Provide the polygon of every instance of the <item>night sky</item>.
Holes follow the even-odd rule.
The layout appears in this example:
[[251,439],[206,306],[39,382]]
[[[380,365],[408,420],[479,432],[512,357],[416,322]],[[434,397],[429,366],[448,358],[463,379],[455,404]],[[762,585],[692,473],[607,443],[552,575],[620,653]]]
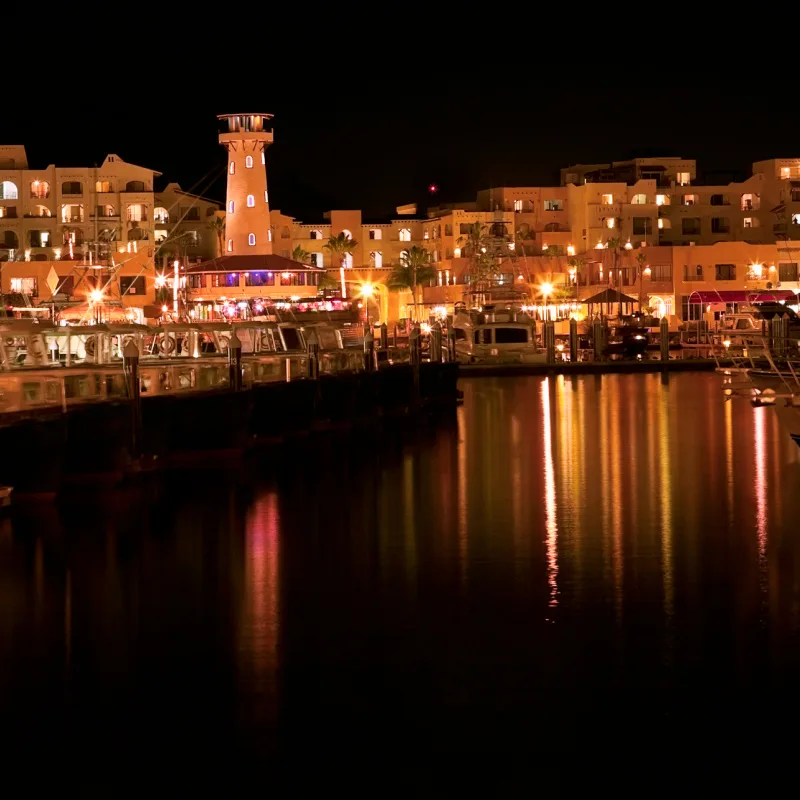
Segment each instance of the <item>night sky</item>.
[[172,180],[216,199],[224,199],[224,152],[217,142],[217,113],[263,111],[274,114],[275,143],[268,153],[271,206],[306,222],[316,221],[329,208],[361,208],[368,219],[389,218],[397,205],[413,202],[429,206],[428,184],[439,185],[438,201],[470,201],[479,189],[505,185],[558,185],[559,169],[572,163],[599,163],[639,156],[664,155],[698,159],[699,176],[713,183],[745,178],[754,159],[800,156],[800,141],[795,134],[798,118],[782,87],[736,80],[722,90],[711,81],[678,81],[679,88],[658,89],[656,80],[620,84],[556,81],[534,89],[530,78],[515,82],[512,73],[499,73],[497,81],[393,79],[362,88],[351,83],[349,98],[328,95],[324,84],[293,82],[292,92],[255,89],[230,102],[221,90],[184,94],[167,102],[119,104],[98,92],[91,103],[74,103],[69,114],[52,116],[45,127],[38,118],[12,114],[0,120],[0,142],[26,145],[31,166],[91,166],[113,151],[128,161],[163,172],[157,188]]

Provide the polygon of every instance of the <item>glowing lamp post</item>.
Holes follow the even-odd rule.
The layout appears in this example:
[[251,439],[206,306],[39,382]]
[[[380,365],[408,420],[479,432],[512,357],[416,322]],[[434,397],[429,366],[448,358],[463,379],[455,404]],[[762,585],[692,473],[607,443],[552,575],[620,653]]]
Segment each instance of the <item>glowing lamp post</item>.
[[99,289],[95,289],[90,292],[89,296],[94,316],[95,323],[100,324],[102,320],[102,308],[103,292]]
[[179,278],[179,260],[175,260],[173,265],[174,269],[173,286],[173,310],[176,320],[178,316],[178,300]]
[[548,317],[547,306],[547,301],[548,297],[552,294],[553,290],[553,285],[550,283],[543,283],[540,287],[540,291],[544,299],[544,313],[545,321]]

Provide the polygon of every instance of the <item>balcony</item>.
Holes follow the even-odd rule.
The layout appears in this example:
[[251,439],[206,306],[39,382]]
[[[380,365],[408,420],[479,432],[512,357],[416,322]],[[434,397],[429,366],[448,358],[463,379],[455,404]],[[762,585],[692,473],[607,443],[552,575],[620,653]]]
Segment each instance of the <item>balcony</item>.
[[62,224],[76,224],[83,223],[84,220],[83,215],[72,215],[68,216],[62,216]]
[[92,213],[89,215],[90,219],[107,220],[120,220],[120,213],[110,214],[100,214]]

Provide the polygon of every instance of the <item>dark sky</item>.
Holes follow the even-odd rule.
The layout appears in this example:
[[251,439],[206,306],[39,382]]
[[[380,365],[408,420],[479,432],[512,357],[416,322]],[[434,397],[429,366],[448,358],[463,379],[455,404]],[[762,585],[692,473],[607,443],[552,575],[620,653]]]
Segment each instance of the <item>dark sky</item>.
[[350,82],[349,97],[329,96],[324,85],[295,83],[292,91],[279,92],[260,87],[229,101],[224,91],[182,92],[176,97],[152,105],[105,100],[99,90],[91,104],[74,104],[69,114],[53,115],[43,127],[41,118],[7,114],[0,121],[0,142],[26,145],[31,165],[90,166],[112,151],[129,161],[163,172],[160,186],[169,179],[217,198],[224,198],[224,152],[217,142],[216,113],[264,110],[274,114],[275,143],[268,153],[271,206],[311,223],[329,208],[362,208],[368,218],[390,217],[397,205],[415,201],[429,205],[428,184],[439,184],[439,201],[471,200],[479,189],[505,185],[557,185],[559,168],[577,162],[605,162],[640,155],[673,155],[697,159],[700,175],[715,170],[727,171],[723,181],[746,175],[754,159],[799,156],[798,115],[779,82],[728,81],[728,89],[717,87],[712,80],[675,81],[679,86],[660,89],[667,76],[611,86],[590,80],[553,82],[544,88],[501,72],[498,81],[390,79],[363,88]]

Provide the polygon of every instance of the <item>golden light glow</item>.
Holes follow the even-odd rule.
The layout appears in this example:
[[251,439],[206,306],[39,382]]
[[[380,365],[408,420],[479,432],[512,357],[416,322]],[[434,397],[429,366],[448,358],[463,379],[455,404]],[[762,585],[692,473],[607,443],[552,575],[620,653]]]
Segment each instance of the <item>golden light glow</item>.
[[168,311],[168,307],[167,305],[163,305],[161,309],[163,313],[167,313]]
[[545,282],[541,284],[540,289],[541,294],[546,298],[553,292],[553,284]]
[[611,217],[610,217],[606,219],[606,224],[607,228],[612,229],[615,227],[616,221],[615,223],[615,218]]
[[431,331],[431,325],[427,322],[422,322],[420,328],[422,333],[429,334]]
[[629,241],[624,246],[626,250],[630,250],[633,249],[633,246],[629,239]]
[[163,288],[166,284],[166,277],[162,274],[157,274],[155,280],[155,284],[156,288]]
[[574,256],[576,251],[574,246],[570,245],[568,245],[567,250],[567,254],[570,256]]
[[371,282],[368,281],[361,285],[360,293],[362,297],[371,297],[375,294],[376,288]]
[[763,272],[763,265],[760,263],[756,263],[751,265],[751,270],[752,274],[758,278],[760,278]]
[[89,294],[90,300],[95,303],[101,302],[103,298],[103,294],[102,290],[94,289]]
[[646,277],[650,277],[651,273],[651,269],[649,266],[644,269],[643,273]]
[[454,250],[454,257],[458,258],[459,257],[461,256],[461,249],[457,247]]

